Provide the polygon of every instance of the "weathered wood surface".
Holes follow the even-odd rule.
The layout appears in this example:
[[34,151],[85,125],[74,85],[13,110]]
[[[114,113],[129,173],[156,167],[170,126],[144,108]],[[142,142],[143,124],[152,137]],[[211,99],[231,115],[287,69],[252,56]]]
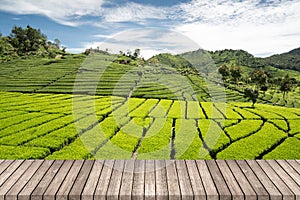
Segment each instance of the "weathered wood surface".
[[22,161],[0,160],[0,199],[12,200],[19,199],[85,199],[83,200],[93,199],[212,199],[300,199],[300,162],[297,160],[257,160],[245,161],[241,160],[237,161],[213,160],[208,161],[198,160],[170,160],[166,161],[160,160],[116,160],[96,161],[84,160],[72,161],[28,160]]

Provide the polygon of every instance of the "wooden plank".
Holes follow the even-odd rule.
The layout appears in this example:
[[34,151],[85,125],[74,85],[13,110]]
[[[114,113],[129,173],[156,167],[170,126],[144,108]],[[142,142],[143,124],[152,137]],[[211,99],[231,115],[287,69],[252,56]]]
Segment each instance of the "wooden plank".
[[242,190],[244,194],[246,199],[250,199],[256,200],[257,198],[256,193],[253,189],[251,185],[248,181],[247,179],[237,164],[236,161],[232,160],[233,161],[226,161],[226,162],[233,173]]
[[166,165],[164,160],[155,160],[155,168],[156,188],[156,196],[157,200],[168,199],[168,190],[167,186],[166,169]]
[[145,181],[144,177],[145,171],[145,161],[143,160],[136,160],[135,162],[134,173],[133,182],[132,199],[144,199],[144,191]]
[[205,161],[203,160],[196,160],[197,165],[199,173],[203,183],[204,188],[205,188],[207,199],[212,199],[217,200],[219,199],[219,195],[216,187],[213,180]]
[[42,164],[31,178],[27,183],[25,186],[18,195],[18,200],[29,200],[30,198],[30,196],[40,181],[44,176],[47,172],[53,163],[54,161],[47,160],[49,161],[44,161]]
[[[216,160],[217,164],[223,176],[225,181],[228,186],[233,197],[238,200],[239,199],[244,199],[244,194],[238,183],[235,178],[227,164],[226,161],[222,160]],[[214,173],[213,171],[212,173]]]
[[193,200],[193,197],[194,195],[190,180],[189,175],[187,171],[187,167],[185,161],[183,160],[177,160],[175,161],[176,165],[177,171],[179,183],[180,188],[181,192],[181,198],[185,199],[189,199]]
[[268,163],[282,180],[294,194],[296,198],[296,199],[300,199],[300,186],[292,179],[290,175],[286,173],[276,161],[272,160],[267,160]]
[[[0,175],[10,166],[13,161],[11,160],[6,160],[2,162],[0,166]],[[0,185],[1,187],[1,182]]]
[[0,188],[0,199],[2,200],[2,199],[4,200],[6,194],[11,188],[19,179],[33,162],[32,160],[26,160],[13,172],[5,182],[5,183],[2,184]]
[[133,182],[133,174],[135,162],[134,160],[126,160],[125,162],[125,166],[121,182],[120,195],[120,199],[123,200],[130,200],[131,198]]
[[173,160],[167,160],[166,163],[167,181],[169,195],[169,199],[181,199],[181,194],[180,190],[178,177],[176,167],[175,161]]
[[64,161],[60,160],[55,160],[53,164],[49,169],[45,175],[35,189],[32,194],[31,197],[32,200],[39,200],[43,198],[43,195],[44,193],[47,189],[53,179],[62,165]]
[[277,200],[282,199],[282,196],[280,192],[277,188],[272,182],[267,175],[258,164],[257,161],[252,160],[248,160],[246,161],[252,170],[256,175],[256,176],[262,184],[267,191],[271,199]]
[[4,183],[14,172],[23,162],[22,160],[16,160],[14,161],[1,173],[0,178],[0,185],[1,187]]
[[111,178],[109,184],[107,193],[106,198],[109,200],[116,200],[119,198],[119,194],[121,185],[122,178],[124,166],[124,160],[116,160],[114,166]]
[[257,196],[258,200],[268,200],[269,198],[268,192],[266,190],[262,184],[256,176],[255,174],[249,166],[246,161],[242,160],[237,160],[237,162],[240,168],[245,175],[255,192]]
[[81,195],[82,192],[86,182],[87,182],[87,178],[88,178],[94,163],[94,161],[90,160],[86,160],[83,165],[77,177],[69,194],[69,200],[75,200],[80,199]]
[[231,194],[222,175],[215,161],[213,160],[207,160],[206,163],[210,172],[211,172],[212,177],[218,191],[220,199],[226,199],[231,200]]
[[94,199],[103,199],[107,196],[106,195],[108,188],[110,179],[112,174],[114,163],[114,161],[112,160],[105,160],[102,170],[102,172],[99,179],[97,186],[95,190],[94,197]]
[[298,172],[299,175],[300,173],[300,164],[295,160],[289,160],[287,161],[289,164],[290,165],[294,168],[294,170]]
[[284,197],[284,199],[294,199],[294,195],[293,193],[285,184],[276,173],[269,165],[265,160],[257,160],[257,162],[267,175],[274,184],[279,190]]
[[155,180],[155,164],[154,160],[146,160],[145,166],[145,199],[148,200],[155,200],[156,191]]
[[[297,172],[290,164],[290,161],[281,160],[277,160],[277,161],[281,166],[289,175],[290,176],[291,176],[294,181],[300,185],[300,174],[298,173]],[[300,166],[299,167],[300,169]]]
[[103,166],[103,161],[96,160],[93,166],[92,170],[90,174],[87,182],[83,190],[82,195],[82,199],[85,200],[93,200],[94,196],[94,192],[96,188]]
[[203,184],[203,183],[199,174],[197,166],[195,161],[193,160],[186,160],[187,170],[191,182],[192,190],[193,188],[194,198],[196,200],[205,200],[206,198],[205,190]]
[[75,181],[82,166],[84,161],[82,160],[79,160],[75,161],[68,173],[64,181],[60,187],[56,195],[56,200],[66,200],[68,199],[68,195]]
[[57,173],[57,174],[54,178],[49,186],[45,192],[43,198],[45,200],[55,200],[55,195],[59,189],[59,188],[71,167],[73,163],[74,162],[70,160],[66,160],[68,161],[65,161]]
[[26,172],[22,174],[21,178],[13,185],[7,193],[5,197],[6,200],[16,200],[18,195],[22,189],[28,182],[32,177],[34,174],[42,164],[43,162],[43,160],[35,160],[29,167],[26,171]]

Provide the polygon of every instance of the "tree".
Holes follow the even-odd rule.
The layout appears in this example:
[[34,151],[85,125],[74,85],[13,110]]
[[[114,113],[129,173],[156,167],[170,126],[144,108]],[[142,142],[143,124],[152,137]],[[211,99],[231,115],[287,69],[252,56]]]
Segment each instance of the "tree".
[[286,99],[286,97],[289,91],[291,91],[294,84],[295,84],[293,80],[293,79],[290,78],[288,74],[281,80],[280,87],[280,89],[283,93],[283,98]]
[[225,81],[230,75],[230,71],[228,66],[224,64],[225,65],[223,65],[218,68],[218,72],[222,75],[222,80]]
[[266,85],[262,85],[260,88],[261,91],[263,91],[264,95],[265,93],[268,89],[268,86]]
[[39,29],[35,29],[27,25],[27,26],[24,30],[22,27],[14,26],[12,30],[10,35],[11,39],[11,43],[12,45],[16,50],[18,54],[19,55],[23,55],[27,53],[36,51],[40,49],[42,47],[46,48],[46,44],[47,38],[44,34],[43,35]]
[[62,46],[61,49],[62,47],[62,52],[65,53],[67,48],[68,47]]
[[233,80],[235,82],[240,79],[242,75],[242,71],[241,67],[237,66],[234,66],[230,68],[230,73]]
[[57,38],[55,39],[54,40],[54,45],[58,48],[60,48],[61,41]]
[[250,75],[251,80],[257,87],[258,88],[263,85],[267,85],[268,81],[268,76],[267,72],[263,71],[265,70],[259,69],[255,69],[257,70],[252,71]]
[[254,107],[254,105],[256,102],[259,95],[259,94],[258,90],[254,90],[250,88],[246,88],[244,91],[244,97],[247,98],[248,98],[249,102],[251,99],[252,103],[252,107]]
[[134,54],[133,52],[133,57],[136,58],[138,58],[140,55],[140,49],[135,49]]

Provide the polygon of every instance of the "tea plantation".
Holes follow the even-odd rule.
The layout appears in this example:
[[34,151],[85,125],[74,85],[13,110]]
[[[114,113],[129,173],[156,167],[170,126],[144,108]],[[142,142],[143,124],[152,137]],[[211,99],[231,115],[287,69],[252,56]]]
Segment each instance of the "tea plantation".
[[259,98],[255,108],[251,106],[239,91],[220,87],[217,83],[192,73],[183,74],[182,69],[166,66],[155,67],[132,60],[127,64],[117,61],[115,55],[106,55],[102,54],[88,60],[84,55],[67,55],[65,59],[39,59],[17,60],[0,64],[0,159],[300,159],[300,118],[299,99],[297,95],[290,94],[287,107],[272,105],[280,103],[279,94],[271,96],[267,93]]

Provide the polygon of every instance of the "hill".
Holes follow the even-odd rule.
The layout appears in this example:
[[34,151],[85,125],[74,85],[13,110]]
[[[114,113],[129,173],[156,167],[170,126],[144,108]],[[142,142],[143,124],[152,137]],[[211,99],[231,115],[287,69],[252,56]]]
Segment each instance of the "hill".
[[14,26],[11,31],[10,35],[6,36],[2,36],[0,33],[0,62],[5,62],[13,60],[19,58],[26,58],[31,56],[40,57],[47,57],[54,58],[58,55],[65,55],[66,53],[65,51],[66,47],[60,47],[60,40],[55,38],[54,42],[47,40],[47,36],[40,31],[40,29],[36,29],[28,25],[25,28]]
[[266,58],[262,59],[262,61],[265,65],[269,65],[280,69],[287,69],[296,70],[300,72],[300,48],[297,48],[286,53],[274,55]]

